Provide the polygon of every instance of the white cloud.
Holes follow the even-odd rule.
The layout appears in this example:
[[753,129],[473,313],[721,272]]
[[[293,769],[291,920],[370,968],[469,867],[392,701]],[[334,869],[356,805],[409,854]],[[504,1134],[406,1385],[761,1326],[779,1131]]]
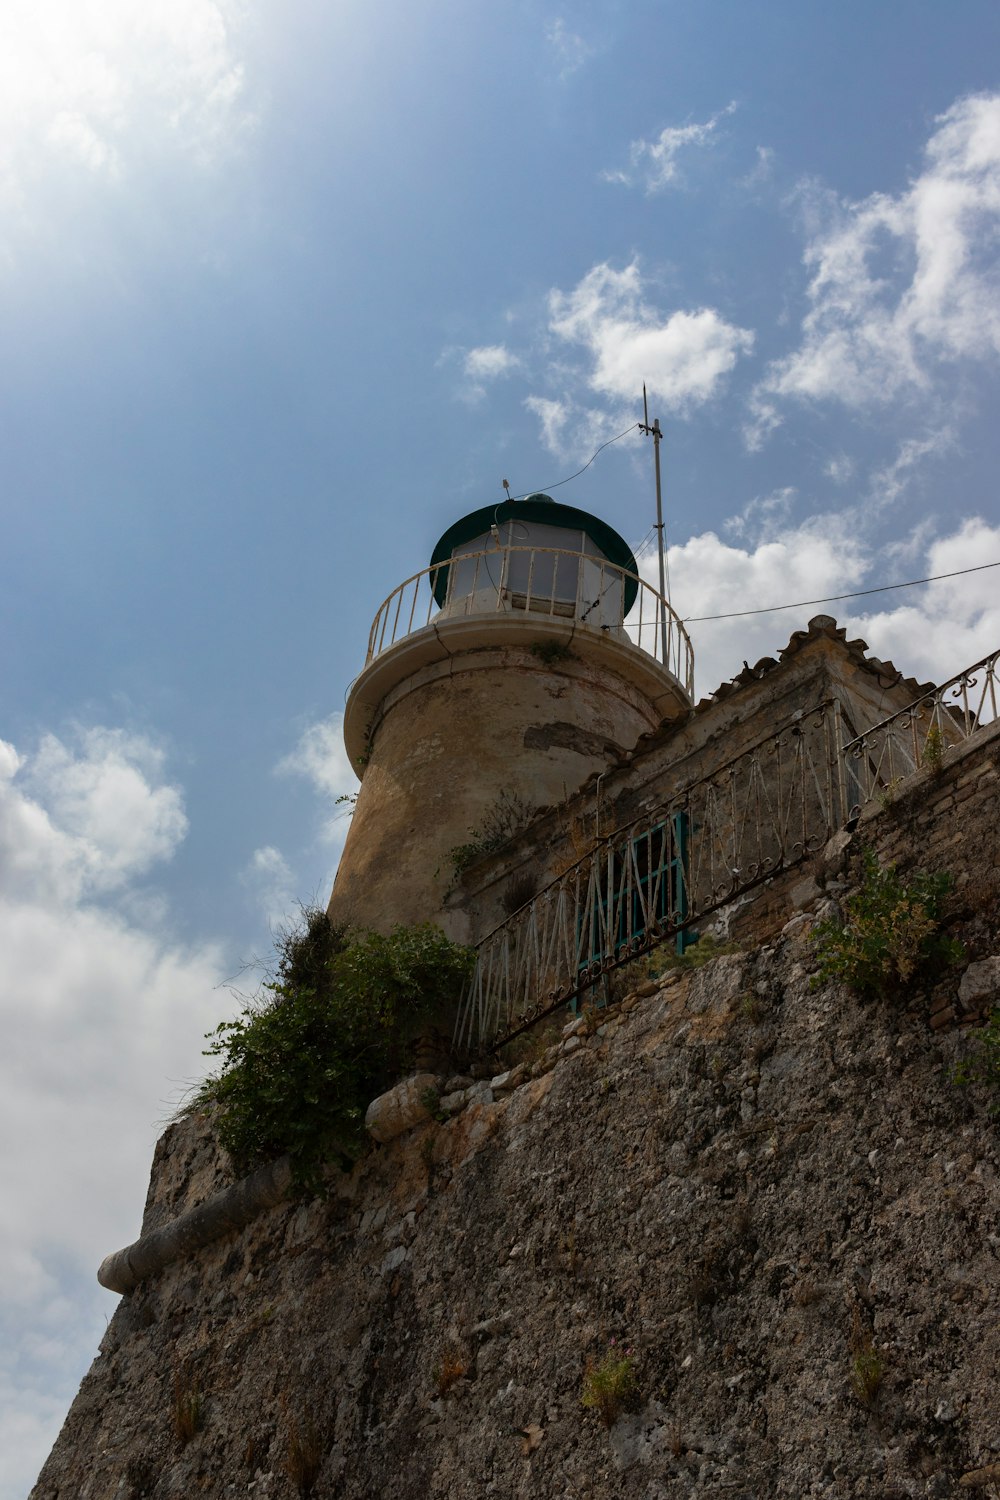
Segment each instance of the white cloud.
[[[688,628],[694,647],[699,697],[739,672],[743,662],[777,655],[792,633],[817,613],[832,614],[851,636],[864,638],[875,656],[893,661],[901,671],[920,680],[944,681],[1000,644],[1000,594],[997,589],[998,570],[973,573],[881,597],[885,606],[868,608],[860,600],[806,603],[801,608],[689,623]],[[749,546],[731,545],[710,531],[668,549],[672,603],[682,617],[721,615],[802,600],[816,601],[893,581],[884,549],[874,549],[860,539],[850,516],[820,516]],[[914,576],[929,577],[1000,560],[1000,528],[970,517],[944,538],[929,539],[924,525],[917,527],[906,552]],[[655,586],[656,558],[642,558],[639,571]]]
[[[865,637],[877,655],[891,660],[908,675],[931,681],[944,681],[1000,645],[1000,593],[997,569],[965,573],[960,577],[942,579],[919,590],[906,591],[898,605],[852,614],[852,628]],[[964,519],[956,531],[929,544],[919,576],[932,576],[969,569],[1000,560],[1000,526],[992,526],[980,517]]]
[[725,530],[731,536],[743,536],[752,525],[759,539],[767,541],[784,530],[798,493],[794,487],[786,486],[762,496],[757,496],[750,500],[740,513],[729,518],[725,523]]
[[773,175],[775,159],[775,151],[772,147],[757,146],[755,163],[752,169],[743,179],[743,186],[750,189],[758,188],[769,182]]
[[137,1235],[157,1123],[184,1085],[203,1074],[203,1035],[232,1007],[216,989],[225,971],[216,947],[180,945],[162,926],[142,926],[130,912],[131,884],[173,853],[187,826],[178,789],[163,783],[163,754],[144,737],[104,728],[78,731],[75,749],[48,735],[36,753],[25,754],[0,741],[0,951],[4,955],[0,1000],[3,1040],[0,1133],[12,1146],[0,1160],[0,1199],[12,1209],[0,1221],[0,1395],[4,1408],[0,1438],[8,1467],[17,1466],[25,1492],[45,1457],[77,1381],[94,1351],[112,1300],[95,1286],[94,1273],[101,1257]]
[[12,0],[0,16],[0,194],[26,211],[39,179],[64,165],[110,181],[136,170],[160,154],[181,155],[204,164],[215,159],[250,120],[243,103],[245,84],[237,37],[246,10],[239,0],[130,0]]
[[856,204],[815,195],[809,207],[817,223],[804,257],[812,275],[800,348],[771,365],[752,398],[747,442],[756,447],[781,420],[781,404],[787,400],[835,400],[855,409],[933,393],[939,380],[962,362],[994,360],[1000,352],[1000,279],[997,246],[1000,241],[1000,95],[979,95],[959,100],[940,118],[926,148],[923,170],[899,196],[877,193]]
[[921,438],[908,439],[901,443],[895,459],[879,468],[872,475],[869,484],[870,504],[869,513],[890,508],[904,493],[927,458],[943,456],[954,443],[954,434],[947,427]]
[[531,396],[525,399],[525,406],[538,417],[541,425],[542,440],[552,453],[562,456],[564,451],[563,436],[572,411],[571,405],[567,401]]
[[853,477],[855,470],[855,460],[849,455],[842,452],[832,456],[825,465],[824,474],[836,484],[843,484],[847,482]]
[[145,738],[102,728],[77,731],[78,746],[74,750],[52,735],[46,735],[33,757],[20,757],[12,746],[0,740],[0,791],[0,894],[28,898],[48,906],[120,889],[159,861],[170,857],[188,829],[179,789],[159,783],[163,754]]
[[647,301],[637,260],[620,272],[605,263],[593,267],[569,294],[554,290],[549,296],[550,330],[563,342],[582,345],[592,358],[586,384],[600,395],[635,402],[645,383],[651,395],[659,397],[669,409],[681,412],[712,399],[741,354],[748,353],[754,344],[754,333],[731,325],[716,310],[678,311],[666,317]]
[[543,441],[553,454],[565,460],[582,455],[590,456],[603,443],[618,433],[630,420],[618,410],[597,409],[579,405],[567,396],[562,399],[551,399],[532,396],[525,399],[524,406],[538,417]]
[[595,48],[584,40],[579,34],[569,29],[562,18],[558,18],[546,27],[545,33],[547,42],[554,52],[559,69],[559,79],[563,81],[581,68],[595,53]]
[[252,890],[271,927],[276,929],[294,920],[296,904],[293,873],[281,852],[273,846],[262,846],[254,851],[247,867],[241,877],[245,885]]
[[[802,599],[808,600],[857,588],[864,577],[868,558],[848,526],[833,516],[816,518],[750,547],[727,544],[712,531],[693,537],[681,546],[671,546],[668,553],[673,607],[683,618],[721,614]],[[740,670],[743,662],[774,654],[786,643],[791,630],[802,625],[814,614],[833,610],[812,606],[795,613],[693,623],[687,627],[694,646],[698,697],[706,694]],[[639,564],[648,581],[655,583],[656,560],[653,556]]]
[[521,359],[502,344],[481,346],[465,351],[462,364],[466,382],[458,393],[460,398],[469,402],[479,401],[485,396],[488,383],[511,374],[521,367]]
[[608,171],[602,174],[606,180],[632,185],[638,180],[642,181],[648,193],[654,193],[677,181],[680,175],[679,158],[682,153],[692,148],[703,148],[714,144],[719,122],[736,110],[736,102],[732,102],[705,122],[664,128],[655,140],[641,139],[632,143],[630,150],[630,164],[628,169]]
[[300,774],[308,779],[330,809],[330,815],[325,826],[324,835],[329,842],[342,847],[348,829],[350,806],[345,802],[338,806],[338,799],[350,797],[357,789],[359,783],[348,758],[343,739],[343,714],[338,712],[306,729],[294,750],[279,763],[278,772]]
[[467,351],[464,362],[465,373],[476,380],[493,379],[508,374],[519,367],[520,359],[511,353],[503,344],[477,347]]

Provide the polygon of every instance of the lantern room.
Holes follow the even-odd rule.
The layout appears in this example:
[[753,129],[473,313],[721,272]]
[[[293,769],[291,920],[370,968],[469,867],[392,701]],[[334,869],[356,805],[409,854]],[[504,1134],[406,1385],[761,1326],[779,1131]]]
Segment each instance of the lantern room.
[[621,636],[639,590],[635,557],[622,537],[607,524],[582,510],[557,504],[549,495],[537,493],[523,499],[480,508],[453,524],[439,540],[431,559],[432,590],[442,619],[499,611],[568,619]]

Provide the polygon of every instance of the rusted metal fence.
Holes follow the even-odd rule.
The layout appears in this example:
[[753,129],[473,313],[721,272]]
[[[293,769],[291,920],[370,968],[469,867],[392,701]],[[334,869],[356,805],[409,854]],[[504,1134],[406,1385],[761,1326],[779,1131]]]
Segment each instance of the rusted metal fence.
[[477,968],[462,1006],[456,1030],[457,1046],[497,1045],[560,1003],[572,999],[607,973],[823,846],[842,821],[846,794],[842,773],[843,719],[837,702],[831,699],[796,719],[630,824],[605,838],[479,944]]
[[870,801],[889,796],[899,779],[921,767],[933,769],[945,762],[951,750],[998,717],[998,650],[860,735],[837,700],[828,700],[674,795],[636,821],[603,839],[479,943],[477,967],[460,1009],[455,1038],[461,1048],[496,1046],[595,984],[609,971],[645,952],[817,850]]
[[950,750],[998,717],[998,690],[997,673],[999,649],[873,727],[849,740],[844,747],[845,768],[853,788],[851,812],[857,813],[868,802],[890,794],[895,785],[918,768],[936,769],[944,763]]

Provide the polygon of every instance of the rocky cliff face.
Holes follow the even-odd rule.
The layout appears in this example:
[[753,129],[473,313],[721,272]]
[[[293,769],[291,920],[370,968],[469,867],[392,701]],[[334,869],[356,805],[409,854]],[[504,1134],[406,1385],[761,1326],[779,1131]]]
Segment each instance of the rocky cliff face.
[[[482,1084],[446,1123],[428,1122],[373,1152],[327,1199],[272,1207],[241,1231],[181,1259],[124,1297],[33,1495],[36,1500],[136,1500],[206,1496],[437,1497],[829,1497],[950,1496],[1000,1475],[996,1374],[1000,1357],[1000,1235],[997,1134],[980,1097],[948,1082],[960,1032],[929,1027],[930,997],[915,992],[890,1003],[862,1002],[838,986],[812,988],[807,919],[765,949],[720,958],[604,1015],[492,1088]],[[146,1228],[170,1219],[222,1180],[205,1120],[185,1119],[167,1131],[155,1161]],[[581,1403],[586,1371],[627,1350],[636,1388],[610,1427]]]

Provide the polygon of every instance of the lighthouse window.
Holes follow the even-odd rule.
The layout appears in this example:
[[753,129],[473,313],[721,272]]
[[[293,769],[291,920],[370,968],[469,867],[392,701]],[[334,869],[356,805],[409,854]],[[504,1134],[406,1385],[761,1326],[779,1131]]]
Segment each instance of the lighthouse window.
[[[480,607],[496,607],[496,599],[503,586],[503,555],[490,535],[486,534],[475,538],[455,548],[448,571],[448,598],[453,602],[472,597],[482,600]],[[489,604],[490,595],[493,602]]]
[[575,618],[598,630],[621,630],[624,590],[621,572],[610,563],[586,531],[522,520],[508,518],[498,526],[498,535],[486,532],[455,546],[448,564],[446,609],[464,613],[495,610],[526,611],[557,617]]

